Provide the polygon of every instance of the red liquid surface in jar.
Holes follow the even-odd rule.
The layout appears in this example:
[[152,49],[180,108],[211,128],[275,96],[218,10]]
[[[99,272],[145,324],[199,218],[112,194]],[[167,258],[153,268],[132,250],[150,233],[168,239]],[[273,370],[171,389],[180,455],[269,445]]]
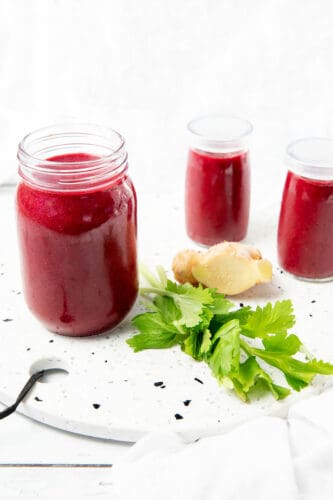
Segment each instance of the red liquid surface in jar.
[[245,238],[248,224],[250,195],[250,172],[248,152],[223,154],[217,154],[194,150],[190,150],[188,160],[186,183],[186,223],[188,236],[194,241],[206,245],[213,245],[224,240],[233,241],[238,241]]
[[[127,174],[120,179],[110,180],[109,184],[99,190],[73,193],[67,192],[53,192],[31,187],[23,182],[19,184],[17,195],[18,229],[20,245],[25,298],[29,307],[36,317],[51,331],[72,336],[88,335],[100,332],[117,325],[127,314],[135,301],[138,287],[136,257],[136,201],[134,188]],[[85,161],[97,158],[83,153],[52,157],[48,160],[63,162]]]
[[288,172],[284,189],[278,232],[278,249],[280,265],[287,271],[298,276],[311,279],[321,279],[333,277],[333,181],[313,180],[299,176],[291,172]]

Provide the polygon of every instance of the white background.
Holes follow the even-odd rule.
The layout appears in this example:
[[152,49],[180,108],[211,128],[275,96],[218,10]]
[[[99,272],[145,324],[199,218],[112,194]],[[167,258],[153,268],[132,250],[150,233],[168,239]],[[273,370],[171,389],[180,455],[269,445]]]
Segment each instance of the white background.
[[253,187],[253,202],[258,203],[264,191],[262,187],[269,184],[272,198],[279,201],[284,176],[283,163],[285,146],[291,140],[306,135],[333,135],[333,28],[333,8],[330,0],[58,0],[0,0],[0,119],[1,171],[6,174],[16,168],[16,144],[22,136],[33,129],[59,121],[73,118],[107,124],[123,133],[128,142],[132,175],[140,192],[176,189],[182,194],[186,149],[185,125],[194,115],[214,111],[232,113],[249,119],[255,126],[252,145]]
[[[16,169],[16,148],[21,137],[36,128],[72,118],[109,125],[123,133],[128,143],[131,171],[142,203],[149,203],[150,194],[159,192],[164,195],[171,190],[177,192],[181,205],[186,157],[186,124],[194,115],[219,111],[243,116],[254,124],[251,150],[253,175],[252,208],[279,203],[284,179],[284,150],[288,142],[299,137],[333,135],[333,4],[330,0],[0,0],[0,181],[11,179]],[[0,451],[2,463],[67,462],[112,462],[124,448],[106,443],[68,436],[15,415],[0,425]],[[73,476],[64,471],[20,470],[0,468],[0,481],[7,499],[20,495],[24,498],[42,498],[47,489],[59,487],[59,475],[73,482]],[[77,473],[75,485],[78,497],[106,494],[110,470]],[[169,207],[162,201],[156,208],[164,217]]]

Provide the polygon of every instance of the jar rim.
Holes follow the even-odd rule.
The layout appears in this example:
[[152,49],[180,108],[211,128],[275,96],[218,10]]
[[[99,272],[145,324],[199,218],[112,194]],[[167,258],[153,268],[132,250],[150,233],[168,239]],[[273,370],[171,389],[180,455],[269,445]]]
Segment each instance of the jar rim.
[[[127,153],[125,147],[125,141],[122,135],[111,128],[89,123],[75,122],[73,123],[62,123],[40,128],[26,135],[19,144],[17,156],[19,161],[19,174],[26,182],[50,190],[63,190],[94,189],[98,185],[105,183],[109,178],[122,174],[127,167]],[[53,160],[49,158],[63,154],[78,154],[82,153],[90,155],[93,157],[69,161]]]
[[311,178],[326,179],[333,179],[333,138],[327,137],[304,137],[291,142],[286,149],[286,159],[288,167],[297,173]]
[[[247,120],[234,115],[225,114],[221,113],[210,113],[212,114],[199,115],[190,120],[187,125],[188,130],[193,134],[201,137],[205,137],[209,139],[216,140],[223,142],[241,138],[246,136],[253,132],[253,126],[251,122]],[[215,135],[215,133],[206,133],[200,132],[194,128],[194,124],[204,120],[227,121],[237,123],[244,126],[244,131],[237,134],[231,134],[222,138],[220,135]]]
[[219,113],[210,113],[212,114],[200,115],[193,118],[187,125],[187,129],[191,136],[194,147],[214,152],[229,150],[231,151],[235,150],[244,149],[248,136],[253,132],[253,124],[247,120],[234,115]]
[[[109,160],[124,147],[125,143],[124,137],[118,132],[112,128],[95,124],[82,122],[76,122],[72,123],[61,123],[39,128],[25,135],[18,145],[18,159],[24,158],[29,159],[38,163],[42,162],[44,165],[55,166],[59,166],[59,164],[69,164],[75,166],[75,164],[96,165]],[[43,135],[42,137],[58,136],[58,137],[75,134],[95,136],[100,136],[92,129],[98,130],[105,133],[105,136],[110,133],[119,139],[119,146],[108,155],[105,155],[97,160],[89,160],[65,162],[54,161],[32,154],[27,151],[28,141],[33,140],[34,136]],[[91,128],[92,132],[85,132],[79,131],[81,129],[87,131]],[[60,132],[62,130],[66,130],[67,128],[69,132]],[[56,132],[58,128],[60,131]],[[74,129],[78,128],[78,131]]]

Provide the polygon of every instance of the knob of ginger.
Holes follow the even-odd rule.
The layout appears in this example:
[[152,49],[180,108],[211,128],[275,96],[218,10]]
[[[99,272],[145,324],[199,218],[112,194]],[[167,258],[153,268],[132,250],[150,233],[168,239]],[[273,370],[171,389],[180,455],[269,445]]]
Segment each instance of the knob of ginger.
[[272,265],[267,259],[263,259],[259,250],[252,246],[231,242],[224,242],[213,246],[208,251],[204,252],[185,250],[180,252],[174,257],[172,265],[173,272],[176,280],[182,283],[188,282],[194,284],[200,283],[211,288],[215,288],[221,293],[228,295],[233,295],[241,293],[257,284],[261,283],[270,282],[272,278]]

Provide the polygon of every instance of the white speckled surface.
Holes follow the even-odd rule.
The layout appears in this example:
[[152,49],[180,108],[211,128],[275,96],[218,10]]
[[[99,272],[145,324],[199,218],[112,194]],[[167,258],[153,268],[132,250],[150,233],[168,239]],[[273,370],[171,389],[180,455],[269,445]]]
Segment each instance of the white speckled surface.
[[[329,378],[317,378],[314,386],[290,397],[283,402],[275,402],[270,396],[251,405],[240,402],[236,397],[217,385],[206,366],[194,361],[175,348],[163,351],[150,351],[134,354],[124,341],[133,330],[128,322],[111,333],[89,338],[73,339],[49,333],[31,316],[24,303],[21,290],[15,234],[15,225],[12,192],[4,192],[0,198],[1,213],[9,216],[1,217],[1,234],[7,236],[0,248],[0,300],[1,306],[0,329],[0,348],[2,361],[0,365],[0,400],[7,404],[12,402],[27,379],[32,366],[52,365],[64,367],[69,373],[50,383],[37,383],[19,411],[37,420],[71,431],[98,437],[129,441],[135,441],[147,431],[169,427],[179,431],[186,439],[193,439],[227,429],[240,421],[262,413],[283,415],[288,407],[295,399],[305,397],[332,382]],[[260,286],[234,300],[252,304],[289,297],[293,299],[298,320],[295,330],[315,354],[333,361],[333,315],[331,305],[333,283],[314,284],[298,281],[279,271],[276,265],[275,247],[276,209],[267,207],[253,216],[248,241],[257,244],[274,263],[275,275],[272,285]],[[189,244],[184,235],[181,198],[170,195],[152,196],[140,203],[140,256],[151,267],[158,263],[169,266],[173,254],[180,248]],[[163,380],[164,389],[153,385]],[[175,420],[176,412],[183,416],[182,420]],[[185,400],[192,400],[188,406],[183,405]],[[203,385],[194,379],[201,378]],[[152,206],[161,210],[150,210]]]

